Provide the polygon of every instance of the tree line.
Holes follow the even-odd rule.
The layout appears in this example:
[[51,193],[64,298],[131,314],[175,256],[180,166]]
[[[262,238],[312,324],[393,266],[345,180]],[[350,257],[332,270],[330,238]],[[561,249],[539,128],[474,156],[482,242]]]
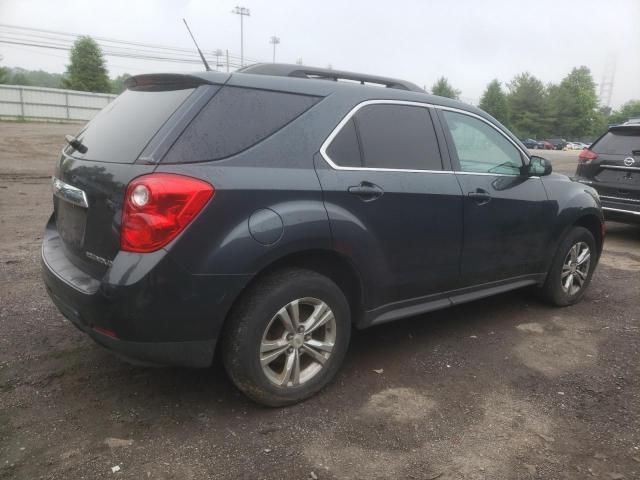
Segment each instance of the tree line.
[[7,84],[56,88],[62,88],[99,93],[111,93],[120,94],[124,89],[124,82],[131,75],[125,74],[113,78],[109,78],[105,60],[101,48],[91,37],[83,36],[74,42],[70,52],[70,62],[64,74],[49,73],[41,70],[33,71],[17,68],[10,69],[0,66],[0,84]]
[[[596,86],[590,71],[586,66],[575,67],[559,84],[546,84],[528,72],[518,74],[505,86],[497,79],[492,80],[487,86],[481,98],[479,106],[505,125],[521,138],[531,138],[540,139],[558,137],[573,140],[594,138],[606,130],[607,125],[623,122],[632,117],[640,117],[640,100],[631,100],[616,112],[598,105]],[[76,40],[70,52],[70,62],[64,74],[53,74],[42,71],[30,71],[18,68],[10,69],[0,66],[0,83],[39,86],[105,93],[121,93],[124,89],[124,82],[130,75],[124,74],[113,79],[109,78],[103,54],[99,45],[90,37],[84,36]],[[447,78],[441,77],[432,85],[431,94],[458,99],[461,92],[451,85]]]
[[[521,138],[543,139],[548,138],[564,138],[569,140],[592,139],[604,132],[608,125],[621,123],[633,117],[640,117],[640,100],[632,100],[626,103],[617,112],[599,105],[596,93],[596,86],[589,68],[582,66],[574,68],[559,84],[546,84],[528,72],[518,74],[504,87],[498,79],[492,80],[487,86],[480,100],[479,107],[490,114],[510,129]],[[455,89],[445,77],[441,77],[432,86],[431,93],[451,98],[458,99],[460,91]]]

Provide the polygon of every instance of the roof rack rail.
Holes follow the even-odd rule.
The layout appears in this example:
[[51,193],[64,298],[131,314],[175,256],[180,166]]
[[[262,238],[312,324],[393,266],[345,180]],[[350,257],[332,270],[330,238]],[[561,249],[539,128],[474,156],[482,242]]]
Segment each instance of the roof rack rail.
[[423,93],[425,92],[422,88],[410,82],[397,79],[356,73],[330,69],[311,67],[295,64],[257,63],[237,70],[238,73],[244,73],[303,78],[322,79],[334,81],[344,80],[355,81],[363,85],[368,84],[375,84],[390,88],[412,91]]

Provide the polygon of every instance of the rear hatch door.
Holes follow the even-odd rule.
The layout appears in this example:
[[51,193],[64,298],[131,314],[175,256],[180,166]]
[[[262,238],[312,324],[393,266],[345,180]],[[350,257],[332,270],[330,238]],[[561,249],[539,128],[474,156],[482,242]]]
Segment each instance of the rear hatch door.
[[98,278],[104,273],[119,250],[122,209],[126,187],[133,178],[153,172],[156,167],[154,156],[175,137],[217,87],[198,77],[175,75],[144,75],[130,79],[128,89],[104,109],[75,136],[81,147],[77,149],[68,144],[64,149],[53,178],[55,223],[67,257],[80,269]]
[[623,200],[633,203],[640,202],[640,125],[638,126],[623,126],[613,127],[592,146],[591,150],[598,155],[597,164],[597,169],[594,173],[594,179],[597,183],[598,190],[605,201],[609,197]]

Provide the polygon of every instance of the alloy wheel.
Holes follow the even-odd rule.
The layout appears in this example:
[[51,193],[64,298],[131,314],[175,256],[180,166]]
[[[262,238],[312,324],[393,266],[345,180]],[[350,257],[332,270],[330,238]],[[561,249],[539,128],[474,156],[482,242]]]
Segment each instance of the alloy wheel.
[[329,359],[335,346],[336,334],[336,321],[333,312],[325,302],[310,296],[292,301],[280,309],[270,321],[263,334],[260,346],[260,362],[263,372],[270,382],[281,387],[293,387],[306,383],[320,373]]
[[584,242],[578,242],[569,249],[564,261],[561,273],[561,284],[564,292],[570,295],[574,295],[581,290],[589,274],[590,262],[590,250],[588,244]]

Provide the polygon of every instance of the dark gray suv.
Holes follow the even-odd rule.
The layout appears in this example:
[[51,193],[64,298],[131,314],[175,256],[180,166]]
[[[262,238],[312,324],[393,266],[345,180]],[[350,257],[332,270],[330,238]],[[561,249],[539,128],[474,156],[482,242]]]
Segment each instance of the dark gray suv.
[[552,173],[548,161],[530,156],[520,141],[484,111],[449,99],[428,95],[411,82],[293,65],[253,65],[233,74],[220,73],[140,75],[128,80],[128,89],[73,137],[69,136],[53,177],[54,211],[46,227],[42,249],[43,275],[49,294],[62,313],[95,341],[128,359],[148,363],[205,367],[211,364],[217,346],[233,383],[255,401],[274,406],[297,402],[320,390],[336,373],[345,355],[352,330],[419,314],[530,285],[555,305],[569,305],[582,298],[600,256],[604,239],[603,218],[597,193],[592,188]]

